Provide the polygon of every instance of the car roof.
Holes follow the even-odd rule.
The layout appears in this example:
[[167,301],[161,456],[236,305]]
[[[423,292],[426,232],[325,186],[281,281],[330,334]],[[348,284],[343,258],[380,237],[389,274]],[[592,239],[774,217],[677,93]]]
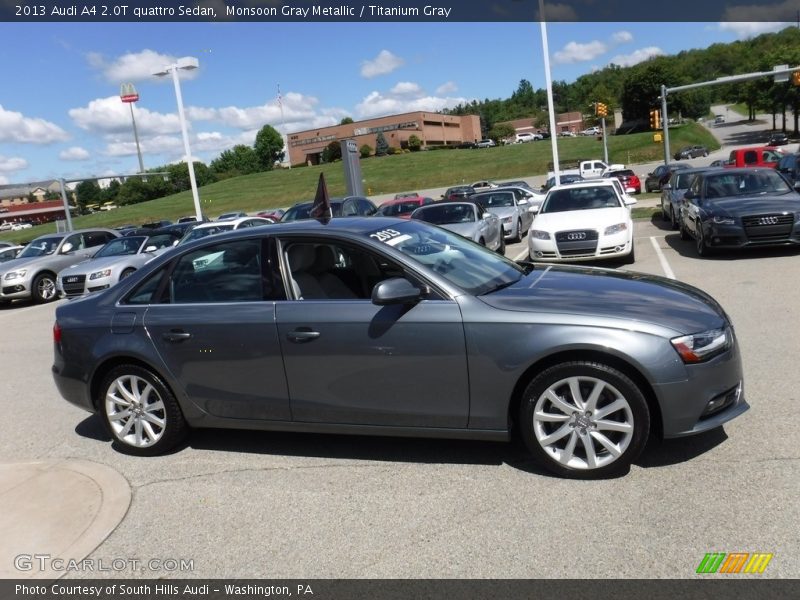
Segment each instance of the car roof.
[[599,187],[610,187],[616,189],[614,180],[609,179],[594,179],[596,180],[582,181],[567,185],[561,185],[553,186],[549,191],[568,189],[570,190],[586,188]]
[[249,216],[245,217],[242,217],[226,219],[222,221],[216,221],[201,223],[192,229],[203,229],[231,225],[236,226],[245,221],[253,219],[262,220],[266,222],[270,221],[261,217]]

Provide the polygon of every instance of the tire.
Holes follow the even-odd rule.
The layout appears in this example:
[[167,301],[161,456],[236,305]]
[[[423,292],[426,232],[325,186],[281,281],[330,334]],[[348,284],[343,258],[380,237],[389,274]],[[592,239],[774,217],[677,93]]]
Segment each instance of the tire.
[[506,248],[506,244],[504,236],[501,233],[500,240],[500,245],[498,246],[497,253],[504,256],[505,254]]
[[[174,395],[159,377],[148,369],[136,365],[126,364],[113,368],[104,379],[100,387],[100,395],[96,401],[106,429],[112,437],[114,448],[122,453],[139,456],[155,456],[167,452],[184,440],[188,433],[188,427]],[[131,415],[131,406],[138,414]],[[129,416],[125,418],[126,411]]]
[[712,250],[706,244],[703,231],[702,224],[697,224],[696,222],[695,227],[696,227],[695,234],[695,243],[696,249],[698,256],[705,258],[709,257],[712,253]]
[[120,276],[120,280],[122,280],[133,274],[136,270],[137,269],[131,268],[127,268],[122,272]]
[[670,203],[669,214],[669,218],[670,228],[673,230],[677,229],[678,224],[675,217],[673,209],[671,204]]
[[[583,361],[560,363],[547,369],[535,377],[525,390],[520,408],[520,429],[524,442],[536,462],[547,470],[564,477],[579,479],[594,479],[625,473],[642,450],[649,436],[650,414],[644,395],[637,385],[622,372],[602,363]],[[595,392],[598,396],[593,403],[591,397]]]
[[511,240],[515,243],[518,243],[522,241],[523,235],[522,228],[522,224],[520,219],[518,219],[517,222],[517,232],[516,236]]
[[41,304],[53,301],[57,298],[56,280],[54,275],[47,273],[41,273],[34,278],[31,291],[32,297],[36,303]]
[[662,196],[661,205],[661,210],[662,220],[664,221],[668,221],[669,219],[666,208],[665,207],[663,198]]

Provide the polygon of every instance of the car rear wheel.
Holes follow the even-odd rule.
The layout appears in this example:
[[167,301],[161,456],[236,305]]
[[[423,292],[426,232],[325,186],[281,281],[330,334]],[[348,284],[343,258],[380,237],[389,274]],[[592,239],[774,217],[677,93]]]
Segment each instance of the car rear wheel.
[[42,273],[35,277],[32,286],[32,293],[34,301],[38,303],[46,303],[55,299],[57,294],[55,277],[53,275],[46,273]]
[[581,479],[601,478],[625,472],[642,450],[649,436],[650,414],[643,393],[633,381],[622,372],[602,363],[581,361],[556,364],[534,378],[525,390],[520,410],[520,427],[524,442],[536,461],[548,470],[562,476]]
[[142,456],[155,456],[170,450],[182,441],[188,433],[188,427],[175,397],[161,379],[148,369],[135,365],[128,364],[116,367],[106,376],[100,388],[101,397],[97,400],[105,427],[111,435],[116,449],[127,454]]

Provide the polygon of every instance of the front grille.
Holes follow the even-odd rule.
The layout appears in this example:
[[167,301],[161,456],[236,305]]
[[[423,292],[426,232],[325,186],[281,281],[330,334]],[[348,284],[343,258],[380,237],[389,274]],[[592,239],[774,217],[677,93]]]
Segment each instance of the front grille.
[[794,214],[769,214],[744,217],[742,220],[745,232],[750,241],[764,241],[781,240],[791,236],[792,229],[794,218]]
[[563,257],[591,256],[596,253],[598,242],[598,232],[595,230],[574,230],[570,231],[556,232],[556,242],[559,253]]
[[62,287],[66,296],[82,295],[84,292],[84,288],[86,276],[84,275],[70,275],[62,278]]

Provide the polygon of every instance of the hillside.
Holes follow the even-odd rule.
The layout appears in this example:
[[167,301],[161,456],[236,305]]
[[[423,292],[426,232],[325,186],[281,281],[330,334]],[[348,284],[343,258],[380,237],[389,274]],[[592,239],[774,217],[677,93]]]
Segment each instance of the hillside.
[[[552,158],[550,141],[536,142],[485,149],[428,151],[362,160],[365,194],[374,195],[455,185],[485,179],[510,179],[544,174]],[[286,206],[299,201],[313,198],[320,172],[324,172],[330,195],[335,196],[346,193],[341,161],[326,165],[279,170],[236,177],[201,187],[199,191],[203,211],[212,218],[226,211],[241,210],[252,213],[266,208]],[[75,228],[94,226],[112,227],[128,223],[139,223],[160,219],[174,220],[180,216],[194,213],[191,193],[187,191],[151,201],[75,218],[73,222]],[[663,156],[663,146],[652,141],[652,133],[608,137],[610,161],[628,164],[660,160]],[[602,145],[595,137],[559,138],[559,154],[562,161],[602,157]],[[701,143],[715,150],[719,145],[706,129],[693,123],[669,129],[673,148]],[[56,229],[52,223],[24,231],[4,233],[0,238],[12,241],[25,241]]]

